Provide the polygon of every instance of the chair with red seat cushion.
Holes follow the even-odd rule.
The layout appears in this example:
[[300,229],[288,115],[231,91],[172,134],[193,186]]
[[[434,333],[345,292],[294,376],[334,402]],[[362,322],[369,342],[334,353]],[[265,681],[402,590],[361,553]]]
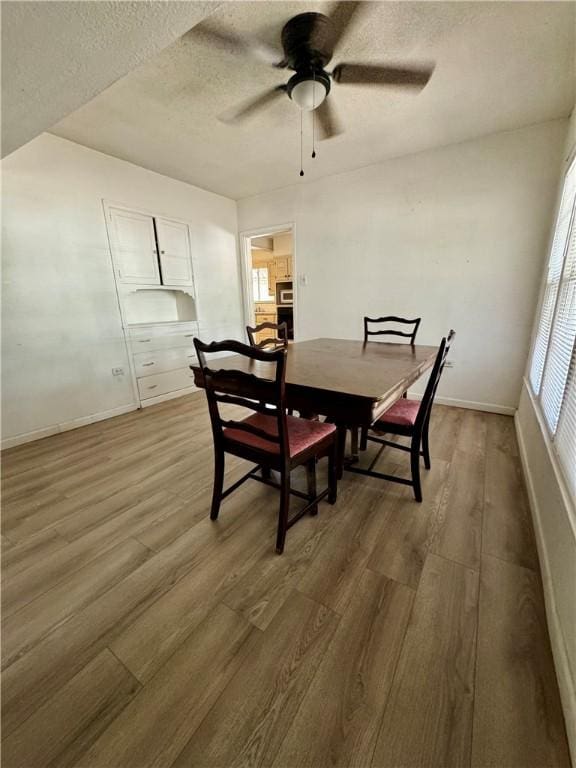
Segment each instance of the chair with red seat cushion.
[[413,427],[415,423],[420,405],[420,402],[402,398],[391,406],[382,417],[386,422],[390,424],[408,427]]
[[376,435],[389,434],[411,437],[410,446],[387,440],[369,433],[367,439],[372,442],[409,452],[411,456],[411,481],[386,475],[386,479],[412,485],[416,500],[422,502],[420,475],[420,456],[424,458],[425,468],[430,469],[429,439],[428,435],[431,410],[440,379],[455,332],[451,330],[447,338],[443,338],[421,402],[404,399],[400,399],[381,415],[371,428]]
[[[215,473],[210,519],[217,519],[222,500],[249,478],[281,489],[276,549],[279,554],[283,552],[287,530],[305,513],[316,514],[319,502],[326,497],[331,504],[336,503],[337,489],[336,467],[337,461],[337,434],[335,425],[286,416],[285,388],[286,348],[269,351],[262,350],[234,341],[206,344],[198,339],[194,340],[208,403],[214,441]],[[223,492],[225,456],[226,452],[253,462],[257,465]],[[329,459],[329,487],[318,495],[316,489],[316,461],[325,456]],[[307,468],[308,494],[290,488],[290,476],[292,469],[303,464]],[[220,412],[221,404],[240,406],[254,412],[242,420],[225,419]],[[221,361],[222,367],[208,367],[205,356],[227,352],[236,354],[234,359]],[[290,494],[306,500],[305,506],[288,519]],[[271,469],[280,473],[280,482],[276,483],[270,477]]]
[[[397,316],[387,316],[376,318],[372,318],[364,316],[364,342],[367,343],[371,337],[380,336],[391,337],[389,336],[398,337],[402,339],[408,339],[409,344],[414,345],[421,320],[422,318],[408,319]],[[368,431],[364,426],[361,431],[360,446],[360,450],[366,450]],[[407,332],[397,329],[404,326],[408,328]],[[353,430],[353,441],[358,440]],[[405,391],[402,398],[406,398],[407,394]]]
[[[290,458],[294,458],[314,445],[321,439],[334,432],[335,428],[333,424],[308,420],[287,415],[286,421],[287,425],[288,447]],[[280,448],[278,443],[274,443],[255,434],[237,429],[227,427],[224,431],[224,437],[228,440],[275,453],[279,452]],[[244,425],[248,424],[271,434],[277,435],[276,418],[261,413],[257,413],[243,420]]]

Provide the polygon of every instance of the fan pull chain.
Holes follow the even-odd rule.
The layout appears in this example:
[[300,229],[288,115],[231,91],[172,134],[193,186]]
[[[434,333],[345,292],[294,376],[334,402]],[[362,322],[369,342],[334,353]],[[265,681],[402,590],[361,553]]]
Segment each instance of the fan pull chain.
[[312,122],[312,154],[311,156],[313,160],[316,157],[315,146],[315,111],[316,107],[315,102],[315,71],[313,74],[313,99]]
[[303,162],[303,110],[300,110],[300,163],[301,167],[299,176],[304,177]]
[[312,153],[311,157],[314,159],[316,157],[315,146],[315,109],[313,110],[312,119]]

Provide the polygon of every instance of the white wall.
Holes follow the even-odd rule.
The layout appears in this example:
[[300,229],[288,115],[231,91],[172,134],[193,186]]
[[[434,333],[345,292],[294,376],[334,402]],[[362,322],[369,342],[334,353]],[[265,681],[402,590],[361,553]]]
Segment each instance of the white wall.
[[[397,159],[309,183],[305,182],[238,202],[239,229],[243,231],[295,221],[295,254],[297,274],[306,274],[307,286],[297,285],[296,331],[298,338],[327,337],[362,338],[362,315],[394,314],[423,317],[418,342],[436,344],[452,326],[458,333],[453,349],[454,370],[446,371],[439,394],[445,398],[510,413],[517,408],[567,124],[567,120],[558,120],[519,130],[497,134],[452,146]],[[322,162],[321,145],[315,162]]]
[[56,137],[44,134],[3,160],[3,331],[2,410],[4,440],[27,433],[50,434],[60,425],[89,421],[96,415],[111,415],[136,405],[129,377],[112,378],[111,367],[128,366],[101,199],[189,221],[201,336],[212,339],[240,335],[242,322],[237,253],[237,223],[235,202]]
[[[576,508],[576,504],[566,487],[537,405],[531,394],[526,380],[524,380],[519,408],[516,417],[516,427],[533,516],[542,572],[548,623],[573,761],[576,765]],[[571,119],[563,157],[563,164],[557,200],[558,205],[565,170],[576,146],[576,111]],[[555,216],[550,217],[550,238],[553,231]],[[545,263],[548,258],[549,242],[545,251]],[[534,331],[539,316],[537,311]]]

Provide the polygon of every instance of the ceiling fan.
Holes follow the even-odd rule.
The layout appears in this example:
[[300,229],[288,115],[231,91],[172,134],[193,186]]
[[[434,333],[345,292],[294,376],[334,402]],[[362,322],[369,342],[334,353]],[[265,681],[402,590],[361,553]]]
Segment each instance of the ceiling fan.
[[266,107],[285,94],[304,111],[316,110],[320,131],[320,138],[326,139],[343,132],[342,127],[328,98],[333,82],[342,85],[396,86],[420,89],[426,85],[434,69],[433,65],[401,67],[368,63],[340,63],[329,73],[326,68],[333,56],[335,48],[341,43],[353,20],[367,3],[347,1],[335,3],[333,11],[329,16],[315,12],[301,13],[290,19],[283,27],[281,37],[283,56],[275,49],[252,37],[243,38],[206,28],[203,33],[217,43],[221,43],[236,52],[246,53],[279,69],[288,69],[294,72],[288,81],[264,92],[253,99],[224,114],[220,119],[226,122],[238,122]]

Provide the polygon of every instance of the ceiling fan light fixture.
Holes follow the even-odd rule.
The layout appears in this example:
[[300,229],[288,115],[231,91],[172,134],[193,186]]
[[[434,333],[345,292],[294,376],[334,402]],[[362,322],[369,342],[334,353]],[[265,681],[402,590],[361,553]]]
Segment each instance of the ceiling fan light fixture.
[[287,85],[287,91],[290,98],[304,111],[310,111],[320,106],[327,96],[330,89],[330,78],[323,72],[313,72],[304,74],[298,73],[291,78]]

